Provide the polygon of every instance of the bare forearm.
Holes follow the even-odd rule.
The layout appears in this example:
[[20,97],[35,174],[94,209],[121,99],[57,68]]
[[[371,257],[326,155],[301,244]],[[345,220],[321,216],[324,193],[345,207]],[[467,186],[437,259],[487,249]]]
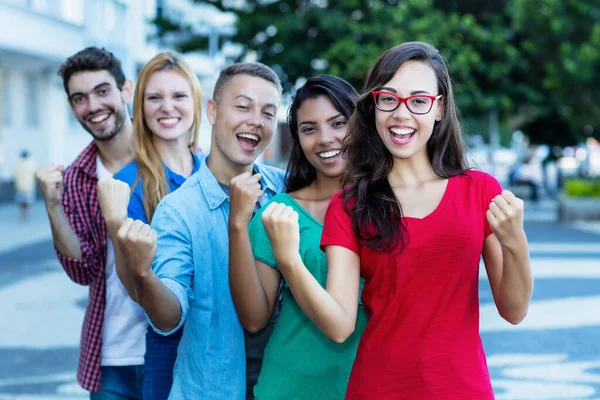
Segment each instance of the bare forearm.
[[336,342],[341,343],[345,341],[354,331],[356,322],[356,310],[347,310],[338,302],[334,296],[324,289],[303,264],[299,256],[296,260],[291,260],[289,268],[282,268],[282,272],[297,302],[305,313],[323,332],[327,337]]
[[182,317],[182,310],[178,298],[156,275],[151,269],[146,276],[133,278],[134,287],[138,302],[148,315],[156,327],[164,331],[169,331],[175,328],[179,323]]
[[82,258],[81,244],[77,236],[71,227],[61,205],[52,206],[52,207],[47,207],[47,211],[51,226],[54,245],[59,252],[66,257],[81,260]]
[[256,267],[254,258],[248,234],[247,228],[234,226],[230,224],[229,229],[229,279],[231,292],[232,296],[240,322],[245,328],[251,332],[255,332],[263,328],[268,323],[273,307],[274,299],[269,299],[266,293]]
[[125,288],[129,296],[132,300],[137,301],[137,297],[134,284],[133,279],[129,271],[125,257],[120,247],[117,234],[121,224],[113,223],[107,223],[107,228],[113,244],[115,260],[115,267],[118,277]]
[[527,313],[533,289],[533,279],[531,269],[526,237],[523,233],[523,238],[519,238],[509,245],[502,245],[502,252],[503,262],[502,276],[499,287],[499,295],[496,301],[500,314],[511,323],[515,324],[521,322]]

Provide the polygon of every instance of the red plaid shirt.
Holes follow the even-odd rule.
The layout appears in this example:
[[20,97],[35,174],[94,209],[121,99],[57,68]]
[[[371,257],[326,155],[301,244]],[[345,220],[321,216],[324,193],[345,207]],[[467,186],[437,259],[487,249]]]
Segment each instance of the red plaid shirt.
[[81,260],[69,258],[56,251],[59,260],[70,279],[81,285],[89,285],[89,300],[84,321],[80,346],[80,355],[77,376],[78,383],[87,391],[98,392],[101,388],[101,378],[100,373],[103,327],[106,302],[105,294],[106,290],[105,270],[107,255],[107,230],[97,197],[97,171],[96,167],[97,147],[93,141],[64,172],[64,190],[62,196],[62,206],[72,228],[80,241],[82,256]]

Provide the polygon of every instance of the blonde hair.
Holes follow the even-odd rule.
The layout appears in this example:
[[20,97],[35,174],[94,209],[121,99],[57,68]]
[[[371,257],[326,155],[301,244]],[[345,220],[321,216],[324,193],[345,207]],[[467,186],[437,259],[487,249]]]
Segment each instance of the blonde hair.
[[172,70],[181,74],[187,81],[190,87],[192,98],[194,102],[194,112],[193,121],[190,131],[189,146],[192,152],[196,150],[201,119],[201,108],[203,95],[201,87],[197,77],[191,68],[180,55],[170,52],[161,52],[144,65],[138,76],[133,103],[133,124],[135,159],[138,165],[138,175],[132,187],[132,191],[139,182],[140,176],[143,183],[143,204],[148,223],[152,220],[154,211],[161,199],[169,193],[169,187],[163,163],[153,143],[153,133],[145,122],[143,106],[144,102],[144,95],[150,76],[155,72]]

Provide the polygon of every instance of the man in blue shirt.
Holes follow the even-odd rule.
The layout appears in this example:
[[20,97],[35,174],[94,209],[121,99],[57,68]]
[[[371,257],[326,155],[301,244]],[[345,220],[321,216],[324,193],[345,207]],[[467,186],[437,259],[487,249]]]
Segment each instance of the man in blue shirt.
[[[177,191],[166,196],[156,208],[151,229],[139,221],[127,220],[120,229],[118,238],[132,275],[139,304],[144,308],[151,324],[158,333],[169,335],[185,325],[174,372],[174,381],[169,399],[188,399],[241,400],[246,398],[246,363],[244,337],[231,297],[228,276],[228,221],[230,206],[228,193],[231,180],[235,178],[236,184],[254,185],[260,183],[261,189],[256,195],[258,204],[264,204],[283,189],[283,170],[253,163],[271,140],[276,127],[276,116],[281,96],[281,87],[277,76],[270,68],[258,63],[233,64],[222,71],[216,84],[213,98],[207,102],[207,116],[213,126],[210,153],[201,163],[198,172],[189,178]],[[154,258],[151,268],[143,267],[149,257]],[[154,259],[157,245],[161,250]],[[252,386],[256,377],[249,377]]]

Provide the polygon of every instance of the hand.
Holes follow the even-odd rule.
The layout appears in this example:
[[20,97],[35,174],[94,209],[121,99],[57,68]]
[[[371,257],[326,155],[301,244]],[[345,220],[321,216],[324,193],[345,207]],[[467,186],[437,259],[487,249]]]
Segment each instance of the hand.
[[60,205],[61,195],[63,188],[63,179],[64,167],[62,166],[52,164],[48,164],[36,170],[36,178],[46,204],[47,208],[55,207]]
[[238,227],[247,228],[254,211],[257,202],[261,197],[263,193],[260,184],[261,174],[251,175],[250,171],[232,178],[230,185],[230,205],[229,224]]
[[124,182],[110,178],[104,178],[99,180],[97,186],[99,203],[106,222],[109,228],[119,228],[123,222],[127,217],[127,211],[131,192],[129,186]]
[[524,202],[508,190],[504,190],[501,194],[495,197],[492,201],[486,214],[487,220],[493,232],[501,245],[505,246],[515,240],[519,240],[524,237],[523,218]]
[[151,270],[152,263],[156,254],[157,242],[157,233],[148,225],[139,220],[134,221],[128,217],[123,223],[120,228],[117,235],[119,244],[125,258],[129,271],[133,277],[138,278],[146,276]]
[[262,215],[262,221],[272,246],[274,256],[280,269],[293,262],[299,255],[299,247],[300,239],[298,219],[298,214],[293,208],[280,203],[272,202],[264,211]]

